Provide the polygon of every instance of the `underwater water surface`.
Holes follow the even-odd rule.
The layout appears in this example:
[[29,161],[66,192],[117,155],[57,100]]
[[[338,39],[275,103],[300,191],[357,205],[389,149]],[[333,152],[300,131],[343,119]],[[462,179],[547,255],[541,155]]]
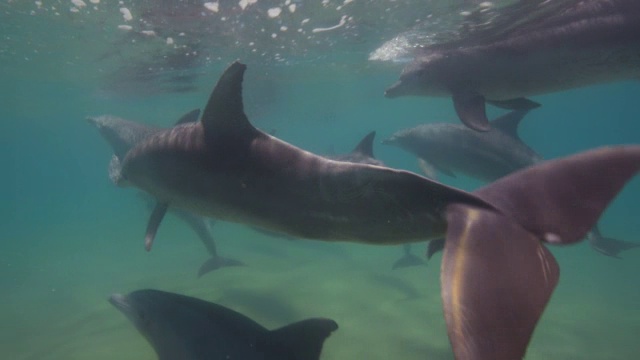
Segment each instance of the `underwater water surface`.
[[[322,359],[452,359],[440,298],[440,254],[423,266],[392,270],[391,265],[403,253],[400,246],[379,246],[273,238],[236,223],[215,222],[212,229],[220,254],[242,260],[248,266],[223,268],[197,279],[197,269],[208,257],[196,235],[175,217],[166,216],[151,252],[144,251],[143,240],[149,212],[135,190],[118,188],[110,182],[107,171],[112,151],[85,117],[108,114],[167,128],[189,110],[203,107],[221,72],[237,57],[248,66],[244,83],[246,113],[254,125],[304,149],[320,154],[347,153],[368,131],[378,131],[373,153],[388,166],[421,172],[413,156],[379,142],[397,130],[429,122],[459,122],[448,98],[418,98],[384,99],[383,90],[395,81],[405,63],[369,60],[370,54],[401,31],[408,30],[420,19],[445,29],[466,9],[476,5],[465,2],[323,1],[259,1],[243,7],[221,1],[217,12],[204,2],[150,1],[112,3],[43,0],[34,2],[4,1],[0,6],[0,193],[0,359],[156,359],[153,350],[127,319],[107,302],[109,294],[151,288],[189,295],[231,307],[271,329],[308,317],[321,316],[335,319],[340,327],[325,343]],[[619,259],[603,256],[584,243],[551,249],[561,267],[560,282],[534,334],[526,359],[634,359],[640,352],[640,250],[629,250]],[[600,146],[615,144],[637,144],[640,139],[640,85],[636,80],[588,87],[534,97],[544,105],[530,113],[519,128],[522,139],[545,158],[553,158]],[[600,227],[607,236],[640,243],[640,178],[633,179],[602,215]],[[439,181],[471,191],[484,184],[472,178],[442,176]],[[414,253],[424,255],[426,244],[414,244]],[[134,18],[128,21],[121,8],[128,8]],[[503,111],[488,108],[490,119]]]

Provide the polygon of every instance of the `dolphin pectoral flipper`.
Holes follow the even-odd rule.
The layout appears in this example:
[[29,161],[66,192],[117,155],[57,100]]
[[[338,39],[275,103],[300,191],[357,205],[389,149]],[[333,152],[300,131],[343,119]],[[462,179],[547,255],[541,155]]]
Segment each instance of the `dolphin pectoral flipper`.
[[448,331],[456,359],[518,359],[524,356],[528,342],[558,280],[559,272],[556,262],[542,243],[567,244],[581,240],[596,223],[604,209],[623,187],[640,169],[640,146],[619,146],[592,150],[575,155],[538,164],[504,177],[472,193],[492,205],[495,209],[481,209],[476,206],[459,203],[447,207],[447,230],[441,277],[442,294]]
[[145,235],[145,250],[150,251],[158,229],[161,222],[168,208],[168,203],[162,203],[158,202],[155,206],[149,219]]
[[541,106],[541,104],[526,98],[522,97],[506,100],[487,100],[487,102],[497,107],[509,110],[529,110],[537,108]]
[[503,215],[492,211],[461,205],[452,205],[448,212],[448,231],[441,269],[442,298],[449,336],[456,359],[461,360],[482,359],[505,360],[522,359],[534,329],[559,279],[559,267],[551,254],[536,237]]
[[452,98],[455,110],[462,122],[469,128],[479,131],[488,131],[490,128],[489,121],[486,115],[485,97],[480,94],[470,91],[459,91],[453,93]]

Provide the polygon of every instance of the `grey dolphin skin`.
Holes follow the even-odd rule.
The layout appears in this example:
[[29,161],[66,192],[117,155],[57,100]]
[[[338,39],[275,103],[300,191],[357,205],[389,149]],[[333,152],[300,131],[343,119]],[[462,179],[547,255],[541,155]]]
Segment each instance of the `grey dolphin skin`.
[[[478,32],[455,42],[434,45],[423,48],[411,63],[404,68],[398,82],[386,90],[385,96],[392,98],[406,95],[451,97],[457,114],[463,123],[474,130],[485,131],[490,128],[485,112],[485,101],[506,109],[529,109],[540,106],[526,97],[596,84],[631,79],[640,77],[640,2],[636,0],[568,0],[561,9],[549,6],[549,11],[539,11],[533,19],[514,19],[511,24],[504,24],[504,28]],[[541,10],[548,4],[540,4]]]
[[[111,146],[114,152],[109,167],[109,176],[116,185],[121,181],[121,162],[128,151],[138,143],[153,134],[159,132],[161,128],[137,123],[109,115],[87,118],[88,122],[95,126]],[[170,212],[185,223],[196,233],[208,252],[210,256],[201,266],[198,271],[198,277],[217,269],[230,266],[240,266],[244,265],[240,260],[219,256],[209,223],[205,218],[183,210],[172,208]],[[157,218],[152,216],[147,227],[147,232],[145,236],[145,245],[150,245],[153,241],[162,218]],[[185,114],[177,121],[176,125],[198,121],[200,110],[196,109]],[[157,208],[154,200],[149,201],[149,196],[143,196],[152,209],[152,213],[157,216]],[[151,246],[147,246],[148,251]]]
[[450,187],[410,172],[380,166],[331,160],[300,149],[258,130],[250,123],[243,110],[242,82],[246,66],[235,61],[222,74],[209,99],[200,122],[180,125],[151,135],[128,152],[122,164],[121,174],[125,182],[153,195],[159,203],[186,209],[197,214],[265,228],[298,237],[330,241],[349,241],[370,244],[400,244],[447,236],[442,265],[441,283],[444,312],[452,348],[457,359],[514,359],[523,357],[533,331],[559,279],[559,266],[543,243],[568,244],[580,241],[594,225],[610,201],[640,169],[640,146],[606,147],[538,164],[513,173],[471,193]]
[[[490,130],[486,132],[477,132],[459,124],[437,123],[425,124],[412,128],[399,131],[387,139],[383,140],[383,144],[397,146],[415,155],[424,162],[427,168],[432,167],[449,176],[464,174],[484,181],[491,182],[516,171],[543,161],[543,158],[523,142],[518,135],[518,126],[528,111],[517,110],[506,114],[492,121]],[[596,226],[588,235],[589,243],[595,250],[605,255],[618,258],[619,252],[639,247],[640,244],[604,237]],[[445,247],[440,241],[432,241],[428,244],[427,259]]]
[[522,142],[517,133],[519,123],[528,111],[513,111],[492,121],[490,130],[486,132],[477,132],[458,124],[440,123],[423,124],[412,128],[398,131],[382,142],[383,144],[396,146],[415,155],[437,170],[447,175],[455,177],[456,173],[464,174],[484,181],[492,181],[543,160],[537,153]]
[[[335,160],[356,163],[384,166],[383,162],[375,158],[373,151],[373,143],[376,133],[374,130],[364,137],[352,151],[346,154],[334,155],[328,155],[327,158]],[[411,252],[411,244],[404,244],[401,257],[392,264],[392,270],[408,267],[424,265],[425,261]]]
[[339,327],[333,319],[313,318],[304,320],[270,331],[251,319],[226,307],[195,298],[157,290],[138,290],[127,295],[113,294],[109,299],[110,303],[125,315],[154,348],[159,360],[226,360],[230,359],[253,360],[319,360],[324,342]]

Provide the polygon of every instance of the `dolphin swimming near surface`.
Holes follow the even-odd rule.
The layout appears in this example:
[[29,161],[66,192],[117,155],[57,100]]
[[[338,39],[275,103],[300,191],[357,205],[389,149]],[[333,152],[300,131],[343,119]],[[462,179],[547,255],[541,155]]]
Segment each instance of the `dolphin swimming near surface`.
[[446,236],[441,279],[443,306],[449,337],[457,359],[514,359],[523,357],[534,329],[559,279],[559,266],[543,243],[568,244],[580,241],[594,225],[610,201],[640,169],[640,145],[606,147],[540,163],[511,174],[471,193],[447,186],[410,172],[381,166],[332,160],[303,150],[258,130],[250,123],[243,110],[242,82],[246,66],[235,61],[222,74],[209,99],[200,122],[184,124],[153,134],[128,151],[121,165],[121,182],[142,189],[156,198],[159,204],[187,209],[200,215],[262,227],[297,237],[331,241],[348,241],[369,244],[402,244]]
[[251,319],[237,312],[223,306],[195,298],[157,290],[139,290],[126,295],[114,294],[110,296],[109,302],[126,316],[153,347],[159,360],[319,360],[324,342],[339,327],[335,321],[322,318],[310,318],[270,331]]
[[[640,78],[640,2],[636,0],[567,0],[561,9],[549,6],[549,11],[537,11],[532,19],[518,18],[498,29],[479,31],[454,42],[433,45],[423,48],[411,63],[404,68],[398,82],[386,90],[385,97],[392,98],[408,95],[451,97],[458,116],[465,125],[475,130],[488,131],[489,125],[485,111],[485,102],[507,109],[530,109],[540,106],[526,97],[596,84]],[[540,4],[542,10],[548,4]]]
[[[120,180],[120,164],[127,152],[138,143],[154,133],[159,132],[161,128],[134,122],[108,115],[89,117],[88,122],[95,126],[111,146],[114,154],[109,165],[109,177],[116,185]],[[184,210],[173,208],[169,211],[190,227],[197,235],[209,253],[210,257],[198,270],[198,277],[212,271],[223,267],[244,265],[240,260],[219,256],[211,230],[210,225],[207,219]],[[176,124],[196,122],[200,114],[200,109],[195,109],[182,116]],[[158,227],[154,225],[149,225],[150,231],[145,236],[147,243],[153,242]],[[150,208],[155,206],[153,199]],[[148,203],[149,197],[143,196]]]
[[[455,177],[456,174],[462,174],[488,182],[494,181],[516,171],[543,161],[543,158],[522,141],[518,134],[518,126],[528,111],[516,110],[499,117],[491,122],[491,129],[486,132],[477,132],[459,124],[439,123],[424,124],[413,128],[400,130],[387,139],[383,140],[383,144],[397,146],[417,156],[426,169],[427,176],[433,178],[434,171],[429,169],[432,167],[447,175]],[[596,226],[588,235],[589,243],[593,249],[605,255],[619,258],[618,254],[622,251],[640,247],[640,244],[604,237]],[[427,258],[431,258],[435,253],[443,249],[442,240],[432,241],[428,244]]]

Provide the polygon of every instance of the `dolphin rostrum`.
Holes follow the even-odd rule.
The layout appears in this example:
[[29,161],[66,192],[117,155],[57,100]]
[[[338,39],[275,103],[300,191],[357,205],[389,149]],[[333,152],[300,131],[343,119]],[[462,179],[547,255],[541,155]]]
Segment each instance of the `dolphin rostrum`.
[[559,267],[543,243],[568,244],[581,240],[594,225],[610,201],[640,169],[640,146],[623,146],[602,148],[538,164],[513,173],[471,193],[447,186],[410,172],[380,166],[331,160],[303,150],[258,130],[250,123],[243,110],[242,81],[246,66],[235,61],[222,74],[209,99],[200,122],[180,125],[154,134],[139,143],[126,154],[121,171],[123,182],[148,192],[161,204],[183,208],[201,215],[257,226],[298,237],[330,241],[349,241],[370,244],[399,244],[446,236],[441,279],[443,306],[452,348],[458,359],[513,359],[523,357],[534,329],[558,281]]
[[[114,154],[109,165],[109,178],[117,185],[121,180],[121,162],[128,151],[149,136],[160,131],[161,128],[134,122],[108,115],[90,117],[86,120],[96,127],[112,148]],[[198,277],[222,267],[245,265],[240,261],[235,259],[223,257],[219,255],[212,235],[209,221],[203,217],[181,209],[172,208],[170,212],[189,226],[197,235],[209,253],[210,257],[198,270]],[[147,232],[145,236],[145,244],[149,251],[161,219],[151,216]],[[178,120],[177,125],[197,121],[201,110],[195,109],[185,114]],[[149,203],[153,214],[157,214],[157,209],[153,200],[149,201],[149,196],[143,196],[144,200]]]
[[[477,132],[459,124],[437,123],[424,124],[413,128],[401,130],[393,134],[390,138],[383,140],[384,144],[397,146],[417,156],[426,170],[427,176],[433,178],[432,167],[449,176],[464,174],[485,181],[490,182],[516,171],[543,161],[543,158],[523,142],[518,135],[518,125],[528,111],[517,110],[506,114],[492,121],[490,130],[485,132]],[[605,255],[619,258],[618,254],[622,251],[640,247],[640,244],[604,237],[596,226],[588,235],[589,243],[593,249]],[[440,240],[428,243],[427,258],[445,247]]]
[[112,294],[108,300],[129,319],[155,350],[159,360],[224,360],[231,359],[254,360],[319,360],[324,342],[339,327],[334,320],[319,318],[310,318],[270,331],[251,319],[235,311],[217,304],[191,297],[157,290],[138,290],[126,295]]
[[408,95],[451,97],[456,111],[462,122],[472,129],[486,131],[490,127],[485,112],[485,102],[507,109],[531,109],[540,105],[525,97],[596,84],[631,79],[640,77],[640,3],[636,0],[570,0],[564,2],[564,9],[549,6],[549,11],[544,11],[545,4],[541,4],[536,16],[531,19],[517,18],[497,29],[479,31],[457,41],[425,47],[403,71],[398,82],[386,90],[385,96],[392,98]]

